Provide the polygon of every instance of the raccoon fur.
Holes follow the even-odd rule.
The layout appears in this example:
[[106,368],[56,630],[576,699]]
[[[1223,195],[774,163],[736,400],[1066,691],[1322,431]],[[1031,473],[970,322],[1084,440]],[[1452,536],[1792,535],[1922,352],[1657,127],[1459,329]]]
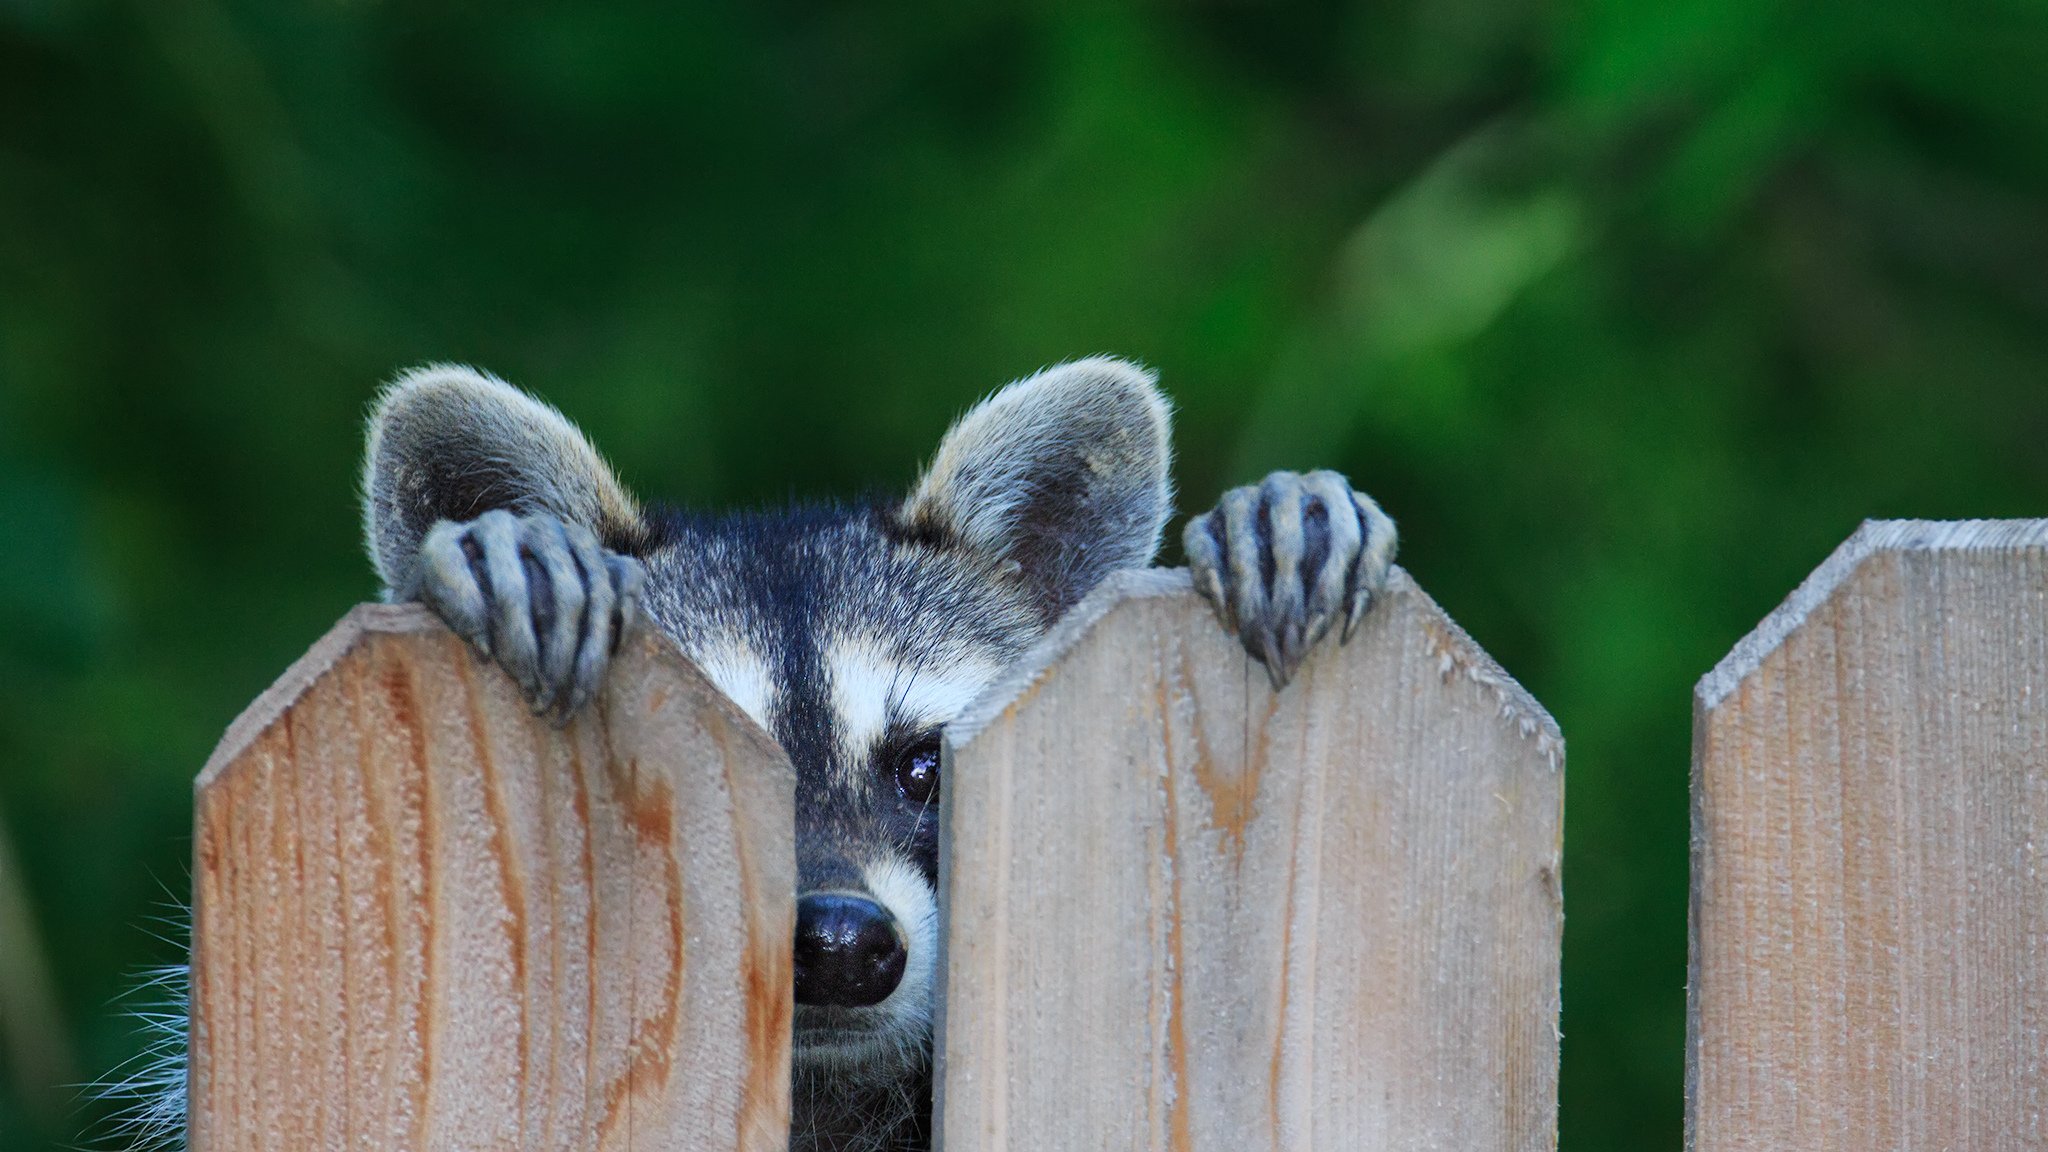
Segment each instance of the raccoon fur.
[[[499,380],[463,367],[431,366],[402,375],[382,393],[371,418],[364,484],[367,544],[389,600],[420,600],[514,678],[535,710],[564,723],[596,694],[621,633],[642,624],[660,629],[784,747],[796,770],[797,917],[792,1138],[795,1152],[891,1152],[929,1148],[941,728],[1111,571],[1149,564],[1171,513],[1168,407],[1147,371],[1119,359],[1095,358],[1053,367],[998,391],[958,420],[909,494],[898,500],[711,515],[643,508],[562,414]],[[1183,539],[1197,587],[1279,687],[1334,624],[1346,639],[1385,580],[1396,542],[1393,523],[1335,472],[1276,473],[1190,521]],[[155,1102],[156,1116],[182,1115],[182,1103]]]

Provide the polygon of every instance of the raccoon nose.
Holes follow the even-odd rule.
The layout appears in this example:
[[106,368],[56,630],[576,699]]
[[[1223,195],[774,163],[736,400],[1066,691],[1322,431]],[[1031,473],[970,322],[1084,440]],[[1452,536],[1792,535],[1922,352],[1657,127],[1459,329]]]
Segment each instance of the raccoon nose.
[[893,916],[876,902],[863,896],[843,893],[813,893],[798,899],[794,963],[795,1000],[798,1004],[861,1007],[876,1005],[888,997],[900,981],[908,958],[902,932]]

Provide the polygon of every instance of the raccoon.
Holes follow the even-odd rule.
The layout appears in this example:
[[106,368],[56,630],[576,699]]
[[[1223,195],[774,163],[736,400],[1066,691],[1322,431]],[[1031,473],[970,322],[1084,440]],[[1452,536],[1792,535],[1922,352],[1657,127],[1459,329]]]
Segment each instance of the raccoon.
[[[371,419],[364,485],[367,544],[389,600],[420,600],[514,679],[535,711],[564,724],[597,693],[622,633],[637,626],[657,627],[783,746],[796,770],[797,899],[792,1145],[795,1152],[891,1152],[929,1148],[941,728],[1111,571],[1149,565],[1171,514],[1169,410],[1149,371],[1117,358],[1092,358],[1054,367],[1000,389],[948,430],[925,473],[901,499],[713,515],[642,508],[566,417],[508,384],[465,367],[431,366],[402,375],[382,393]],[[1198,588],[1278,689],[1333,626],[1347,640],[1385,581],[1397,542],[1392,521],[1336,472],[1276,473],[1188,522],[1183,543]]]

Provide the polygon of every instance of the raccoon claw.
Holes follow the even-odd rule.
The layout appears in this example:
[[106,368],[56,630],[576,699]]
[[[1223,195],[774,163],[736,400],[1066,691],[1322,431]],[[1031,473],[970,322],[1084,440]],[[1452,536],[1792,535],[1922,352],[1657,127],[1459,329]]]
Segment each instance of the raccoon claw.
[[595,696],[619,639],[636,614],[643,575],[637,560],[606,552],[590,529],[542,513],[523,517],[495,509],[467,523],[440,521],[421,542],[418,596],[459,635],[508,672],[535,713],[562,727]]
[[1222,623],[1265,668],[1276,691],[1288,684],[1307,654],[1341,616],[1340,642],[1349,640],[1387,578],[1396,545],[1395,526],[1370,498],[1352,490],[1346,478],[1330,470],[1307,473],[1274,472],[1258,485],[1228,491],[1214,511],[1189,520],[1183,540],[1197,590],[1211,603]]

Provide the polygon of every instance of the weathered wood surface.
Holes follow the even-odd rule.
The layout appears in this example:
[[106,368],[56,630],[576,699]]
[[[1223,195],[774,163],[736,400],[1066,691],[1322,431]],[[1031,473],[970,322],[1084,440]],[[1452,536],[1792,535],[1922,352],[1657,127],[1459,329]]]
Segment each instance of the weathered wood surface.
[[1016,674],[951,727],[943,878],[949,922],[939,1097],[943,1143],[951,1152],[1128,1149],[1222,1152],[1386,1149],[1539,1150],[1554,1148],[1558,1045],[1562,744],[1551,719],[1401,573],[1348,647],[1321,646],[1291,686],[1277,695],[1177,573],[1124,573],[1082,605]]
[[629,637],[603,697],[565,732],[529,716],[508,679],[417,608],[359,607],[235,723],[197,784],[191,1140],[195,1152],[680,1149],[781,1149],[787,1143],[793,918],[792,776],[780,749],[659,638]]
[[1868,523],[1699,685],[1696,697],[1687,1144],[1694,1152],[2048,1149],[2048,522]]

